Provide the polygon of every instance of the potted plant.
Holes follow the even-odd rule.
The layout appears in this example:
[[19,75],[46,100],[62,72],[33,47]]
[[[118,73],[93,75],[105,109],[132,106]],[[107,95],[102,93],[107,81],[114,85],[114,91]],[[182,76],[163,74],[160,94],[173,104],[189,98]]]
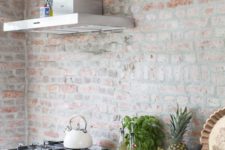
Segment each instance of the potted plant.
[[159,148],[163,146],[164,140],[165,135],[163,131],[163,128],[159,120],[155,117],[146,115],[146,116],[135,117],[131,117],[127,116],[123,119],[123,128],[125,129],[124,136],[124,142],[127,147],[127,149],[144,150],[158,150]]

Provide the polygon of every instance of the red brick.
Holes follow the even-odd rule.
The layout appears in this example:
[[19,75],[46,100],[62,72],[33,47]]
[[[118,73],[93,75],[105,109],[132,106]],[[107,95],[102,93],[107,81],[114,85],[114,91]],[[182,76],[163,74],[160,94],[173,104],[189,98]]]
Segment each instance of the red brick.
[[30,76],[39,75],[40,75],[40,69],[37,69],[29,68],[27,71]]
[[0,63],[0,69],[20,69],[25,67],[25,63],[16,63],[12,62],[14,63]]
[[25,120],[20,120],[18,121],[9,121],[8,123],[9,125],[8,126],[10,129],[23,126],[25,122]]
[[44,131],[44,135],[48,136],[46,137],[54,138],[58,138],[59,136],[60,135],[56,132],[52,131],[46,131],[45,133]]
[[44,40],[38,39],[34,40],[32,40],[32,45],[44,45],[45,44]]
[[192,131],[191,134],[193,137],[200,137],[201,136],[201,132],[199,131]]
[[11,91],[7,90],[9,91],[3,91],[3,93],[2,93],[4,98],[20,98],[24,96],[24,92],[18,91]]
[[10,36],[15,39],[18,39],[25,40],[25,34],[23,33],[10,33]]
[[77,92],[77,88],[78,89],[76,85],[63,85],[62,87],[62,91],[66,93],[73,93]]
[[192,18],[190,19],[186,19],[182,20],[183,27],[189,29],[197,29],[195,28],[199,29],[203,29],[202,28],[207,26],[208,22],[208,18]]
[[168,51],[183,52],[189,52],[193,51],[193,46],[191,42],[176,42],[172,43],[173,42],[167,44],[167,49]]
[[204,96],[209,95],[213,95],[214,93],[214,88],[212,87],[208,87],[196,85],[191,85],[189,86],[188,86],[186,90],[187,90],[187,92],[191,95],[206,95]]
[[219,50],[224,48],[225,47],[224,42],[224,41],[219,39],[217,40],[207,40],[196,42],[196,45],[198,49],[207,50]]
[[32,106],[34,106],[38,104],[38,100],[36,99],[30,99],[29,102]]
[[38,129],[37,131],[37,128],[35,128],[29,127],[29,131],[32,133],[37,133]]
[[40,13],[37,12],[37,10],[34,10],[30,12],[31,14],[29,15],[35,16],[39,16]]
[[51,56],[48,55],[39,55],[38,57],[38,61],[49,61],[49,57]]
[[215,62],[224,62],[225,60],[225,56],[224,52],[218,51],[204,51],[206,52],[201,52],[199,57],[200,59],[200,61],[205,62],[212,62],[210,63]]
[[1,107],[0,112],[5,113],[14,113],[18,111],[16,107],[4,107],[6,108],[2,108]]
[[57,85],[49,85],[48,88],[48,92],[55,92],[59,91],[59,86]]
[[149,3],[144,6],[144,10],[147,11],[149,11],[153,9],[161,9],[165,8],[165,4],[162,2],[151,2],[153,3]]
[[192,4],[193,2],[193,0],[170,0],[167,4],[168,7],[170,8],[174,8],[179,6],[188,5]]
[[206,14],[204,15],[212,15],[214,12],[215,11],[214,8],[206,8],[204,13]]

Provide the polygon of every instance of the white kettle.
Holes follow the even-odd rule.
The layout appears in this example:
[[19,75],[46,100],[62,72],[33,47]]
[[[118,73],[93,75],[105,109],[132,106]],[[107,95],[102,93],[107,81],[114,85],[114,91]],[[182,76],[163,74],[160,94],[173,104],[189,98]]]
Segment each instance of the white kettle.
[[[82,116],[78,115],[75,115],[70,119],[69,124],[66,128],[65,134],[66,133],[64,140],[64,146],[65,148],[74,149],[83,149],[91,147],[93,142],[92,143],[92,138],[90,134],[88,133],[87,132],[87,123],[86,119]],[[80,129],[80,128],[79,125],[77,129],[73,129],[72,124],[72,120],[79,117],[84,121],[85,125],[84,129]]]

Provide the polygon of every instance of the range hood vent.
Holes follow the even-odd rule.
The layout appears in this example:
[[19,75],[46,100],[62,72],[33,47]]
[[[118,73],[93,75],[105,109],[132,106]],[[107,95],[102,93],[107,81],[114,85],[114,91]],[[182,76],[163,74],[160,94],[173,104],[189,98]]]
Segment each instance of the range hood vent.
[[[134,27],[134,20],[128,17],[112,16],[102,15],[103,9],[103,4],[102,0],[54,0],[54,4],[55,4],[53,8],[57,15],[52,17],[47,17],[34,19],[24,20],[12,22],[4,23],[3,28],[5,32],[13,31],[32,32],[54,33],[55,34],[67,34],[76,33],[95,32],[116,31],[120,31],[126,28],[130,28]],[[68,9],[67,6],[71,6]]]

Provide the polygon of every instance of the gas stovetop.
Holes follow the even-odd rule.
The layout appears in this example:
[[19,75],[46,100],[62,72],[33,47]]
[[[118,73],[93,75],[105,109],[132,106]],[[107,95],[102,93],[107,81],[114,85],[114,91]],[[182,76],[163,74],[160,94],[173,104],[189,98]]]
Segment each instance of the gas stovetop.
[[[13,150],[72,150],[67,148],[66,149],[63,145],[63,142],[61,141],[57,142],[53,141],[46,141],[48,142],[44,142],[44,144],[40,145],[32,144],[34,145],[24,146],[20,146],[14,149],[10,149]],[[76,149],[79,150],[89,150],[87,149]]]

